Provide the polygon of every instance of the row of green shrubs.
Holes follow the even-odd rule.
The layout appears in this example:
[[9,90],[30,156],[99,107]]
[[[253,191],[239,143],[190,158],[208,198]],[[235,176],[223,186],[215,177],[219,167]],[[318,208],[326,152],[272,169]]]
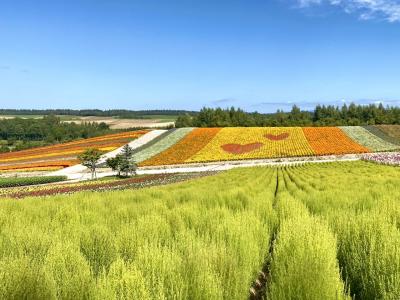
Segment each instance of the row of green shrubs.
[[18,177],[4,178],[0,178],[0,188],[15,187],[22,186],[26,186],[33,185],[50,183],[54,182],[58,182],[67,180],[66,176],[39,176],[35,177]]

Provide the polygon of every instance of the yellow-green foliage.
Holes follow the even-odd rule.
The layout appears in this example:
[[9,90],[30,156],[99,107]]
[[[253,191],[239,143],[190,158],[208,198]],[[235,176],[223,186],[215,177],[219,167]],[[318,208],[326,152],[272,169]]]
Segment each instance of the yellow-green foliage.
[[337,235],[338,249],[337,255],[342,272],[342,276],[349,286],[351,295],[359,299],[400,299],[400,202],[400,168],[374,165],[355,161],[354,163],[316,165],[311,166],[287,169],[287,173],[296,181],[297,188],[293,188],[296,198],[304,203],[312,213],[326,220],[330,225],[331,231]]
[[273,256],[270,270],[271,276],[268,299],[333,299],[345,299],[344,285],[340,277],[338,262],[336,256],[336,239],[325,222],[316,217],[310,215],[305,205],[289,193],[297,188],[285,171],[278,169],[278,186],[276,200],[276,206],[279,213],[280,226],[273,248]]
[[263,265],[268,253],[268,247],[276,221],[276,215],[272,208],[275,186],[273,169],[244,170],[237,171],[187,183],[136,191],[128,191],[97,194],[91,193],[46,198],[26,199],[22,201],[3,200],[0,204],[0,298],[28,299],[83,299],[243,299],[248,297],[249,288]]
[[67,196],[0,201],[0,299],[248,299],[250,289],[263,268],[267,278],[267,288],[264,296],[268,299],[335,299],[353,297],[357,299],[400,299],[400,168],[372,164],[362,162],[305,165],[280,168],[260,168],[238,169],[214,176],[168,186],[134,191],[120,191],[101,193],[83,193]]

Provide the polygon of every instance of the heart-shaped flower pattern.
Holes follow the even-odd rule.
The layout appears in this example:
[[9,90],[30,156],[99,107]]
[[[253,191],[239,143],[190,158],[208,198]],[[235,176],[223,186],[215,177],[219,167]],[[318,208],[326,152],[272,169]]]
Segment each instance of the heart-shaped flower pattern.
[[279,141],[287,139],[289,137],[289,133],[282,133],[277,135],[271,134],[266,134],[265,137],[270,140],[273,141]]
[[221,146],[222,149],[227,152],[233,154],[242,154],[254,151],[262,147],[263,145],[263,143],[252,143],[248,144],[243,144],[245,145],[239,144],[226,144]]

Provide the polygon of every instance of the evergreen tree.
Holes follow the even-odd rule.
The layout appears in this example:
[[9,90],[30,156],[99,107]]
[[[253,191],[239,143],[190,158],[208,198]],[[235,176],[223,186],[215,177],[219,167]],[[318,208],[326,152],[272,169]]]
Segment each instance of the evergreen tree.
[[133,159],[134,150],[128,145],[130,144],[126,144],[123,148],[120,155],[120,168],[121,172],[125,174],[125,176],[129,176],[129,174],[134,175],[136,175],[137,165]]
[[122,151],[113,158],[111,158],[107,159],[106,164],[114,171],[116,171],[118,176],[121,176],[121,172],[122,173],[126,176],[132,175],[136,175],[137,165],[133,159],[134,150],[128,145],[130,144],[127,144],[123,147]]

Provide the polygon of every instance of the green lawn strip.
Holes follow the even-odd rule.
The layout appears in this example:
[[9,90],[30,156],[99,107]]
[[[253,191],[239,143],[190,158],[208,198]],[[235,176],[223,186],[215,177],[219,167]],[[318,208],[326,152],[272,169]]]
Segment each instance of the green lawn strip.
[[18,187],[43,184],[56,182],[68,180],[66,176],[39,176],[35,177],[12,177],[0,178],[0,188],[17,187]]

